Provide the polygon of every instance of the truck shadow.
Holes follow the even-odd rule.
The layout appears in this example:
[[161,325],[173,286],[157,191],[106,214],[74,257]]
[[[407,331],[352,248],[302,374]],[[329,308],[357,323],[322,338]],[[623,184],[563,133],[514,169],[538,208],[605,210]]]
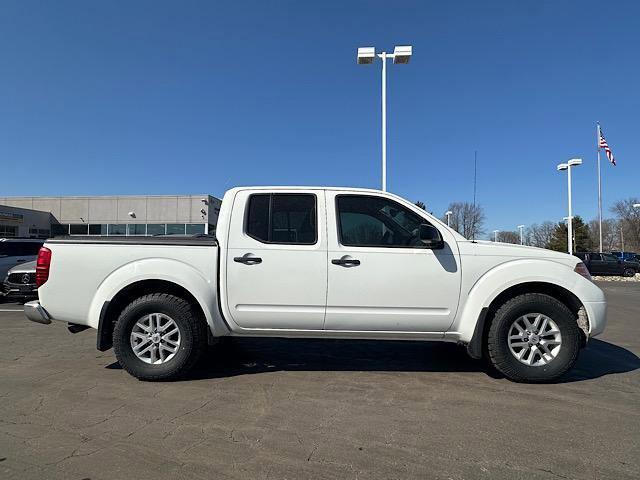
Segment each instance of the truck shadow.
[[[186,380],[216,378],[279,371],[349,371],[410,372],[481,372],[493,378],[501,378],[500,374],[481,361],[476,361],[468,357],[464,349],[453,344],[403,341],[321,340],[263,338],[233,338],[211,348]],[[560,379],[557,383],[567,383],[593,379],[608,375],[633,371],[640,368],[640,358],[630,351],[605,341],[592,339],[580,355],[577,363],[571,371]]]

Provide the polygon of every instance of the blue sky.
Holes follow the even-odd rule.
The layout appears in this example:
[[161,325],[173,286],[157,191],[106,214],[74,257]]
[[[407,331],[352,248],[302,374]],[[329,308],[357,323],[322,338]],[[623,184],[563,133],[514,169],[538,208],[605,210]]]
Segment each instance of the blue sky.
[[640,116],[639,3],[590,1],[349,2],[43,1],[3,1],[0,15],[0,195],[60,195],[210,193],[220,197],[231,186],[257,184],[339,185],[380,188],[380,65],[357,66],[354,58],[358,45],[390,49],[397,44],[413,44],[415,53],[409,65],[390,65],[388,72],[388,189],[409,199],[424,201],[439,216],[450,202],[472,199],[474,149],[478,151],[478,200],[487,210],[487,232],[566,216],[566,176],[555,171],[556,164],[579,155],[585,164],[574,171],[574,211],[589,220],[597,215],[595,120],[599,120],[619,163],[615,169],[603,161],[605,215],[614,200],[640,195]]

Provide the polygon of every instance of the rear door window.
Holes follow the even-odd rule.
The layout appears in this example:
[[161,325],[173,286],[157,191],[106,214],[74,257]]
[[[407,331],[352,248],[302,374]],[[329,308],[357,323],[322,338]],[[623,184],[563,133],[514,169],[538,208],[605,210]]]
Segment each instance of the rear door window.
[[304,244],[308,245],[317,243],[317,213],[316,196],[312,194],[284,194],[253,194],[249,199],[245,220],[245,231],[247,235],[263,243],[284,244]]

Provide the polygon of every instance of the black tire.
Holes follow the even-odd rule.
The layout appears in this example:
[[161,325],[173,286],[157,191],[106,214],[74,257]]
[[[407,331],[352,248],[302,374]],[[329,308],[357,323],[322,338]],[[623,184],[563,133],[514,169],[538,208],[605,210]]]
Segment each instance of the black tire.
[[[194,309],[191,304],[182,298],[167,293],[153,293],[138,298],[129,304],[121,313],[115,325],[113,336],[113,345],[116,356],[121,366],[131,375],[141,380],[152,381],[171,380],[179,378],[185,374],[192,368],[206,348],[207,340],[206,322]],[[137,357],[132,348],[130,339],[133,328],[137,321],[151,313],[161,313],[170,317],[176,324],[180,333],[180,345],[174,356],[162,364],[154,364],[146,363]]]
[[[548,295],[535,293],[530,293],[518,296],[508,301],[498,308],[491,322],[487,340],[487,349],[491,363],[497,370],[511,380],[518,382],[535,383],[551,382],[559,377],[572,368],[575,363],[582,344],[581,332],[578,326],[575,316],[567,306],[558,300]],[[540,313],[552,319],[559,328],[562,339],[562,344],[556,357],[545,365],[535,366],[526,365],[517,359],[511,352],[508,342],[508,335],[514,321],[525,314]]]
[[625,268],[623,272],[623,276],[626,277],[634,277],[636,273],[636,271],[632,268]]

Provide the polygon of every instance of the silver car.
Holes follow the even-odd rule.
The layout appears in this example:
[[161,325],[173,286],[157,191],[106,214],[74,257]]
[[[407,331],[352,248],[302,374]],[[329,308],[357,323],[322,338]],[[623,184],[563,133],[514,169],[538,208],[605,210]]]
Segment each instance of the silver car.
[[20,301],[24,302],[30,300],[38,298],[36,279],[36,261],[30,261],[11,268],[8,273],[1,287],[2,292],[8,301]]

